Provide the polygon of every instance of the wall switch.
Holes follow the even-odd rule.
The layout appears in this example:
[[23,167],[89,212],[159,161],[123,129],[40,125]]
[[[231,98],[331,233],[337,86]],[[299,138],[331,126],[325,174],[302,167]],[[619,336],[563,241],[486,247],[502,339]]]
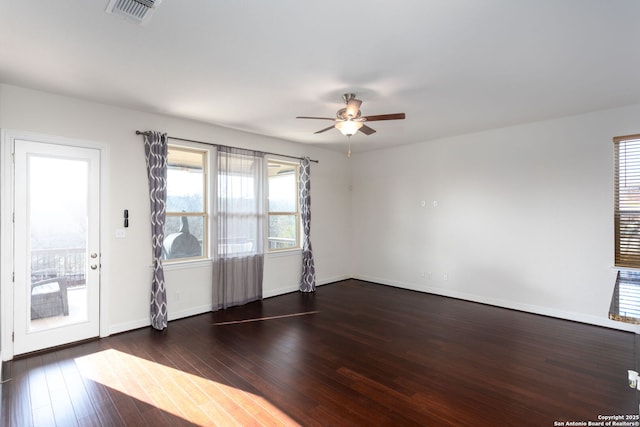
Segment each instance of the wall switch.
[[419,206],[422,207],[426,207],[426,202],[427,201],[423,200],[421,202],[420,200]]
[[446,273],[443,274],[443,279],[444,281],[448,281],[448,274]]
[[432,203],[432,204],[434,208],[437,207],[438,207],[438,201],[436,200],[435,199]]
[[126,236],[126,230],[124,229],[116,229],[115,233],[115,237],[118,238],[125,238]]

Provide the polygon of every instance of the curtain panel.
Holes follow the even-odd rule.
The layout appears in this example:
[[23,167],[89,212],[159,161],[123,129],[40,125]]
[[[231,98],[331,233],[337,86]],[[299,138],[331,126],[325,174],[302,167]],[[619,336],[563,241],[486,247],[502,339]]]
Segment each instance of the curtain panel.
[[217,152],[216,196],[214,198],[216,205],[214,209],[216,226],[212,227],[216,234],[213,238],[215,255],[213,274],[213,310],[242,304],[262,299],[263,266],[264,262],[264,244],[263,240],[265,215],[265,209],[263,185],[265,179],[264,154],[248,150],[225,147],[218,147]]
[[161,261],[164,236],[164,227],[166,216],[167,182],[167,155],[168,151],[167,134],[153,131],[144,134],[144,142],[150,198],[153,263],[154,270],[151,287],[150,318],[153,329],[162,330],[167,327],[167,304],[163,265]]
[[301,159],[299,176],[300,181],[299,186],[299,198],[300,212],[303,229],[302,267],[300,286],[300,292],[315,292],[316,286],[315,268],[312,247],[310,238],[311,224],[311,207],[310,184],[310,159],[308,157]]

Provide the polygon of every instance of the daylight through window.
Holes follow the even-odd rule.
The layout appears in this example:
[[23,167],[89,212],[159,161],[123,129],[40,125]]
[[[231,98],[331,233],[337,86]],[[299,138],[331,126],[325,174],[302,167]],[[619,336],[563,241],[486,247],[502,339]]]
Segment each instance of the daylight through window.
[[165,235],[163,246],[163,258],[169,260],[177,260],[208,257],[207,234],[208,221],[207,204],[207,160],[206,151],[174,146],[169,146],[168,152],[167,185],[167,197],[166,220],[164,229]]
[[284,161],[269,160],[268,165],[268,246],[270,251],[293,249],[299,248],[299,233],[300,223],[298,197],[298,164]]

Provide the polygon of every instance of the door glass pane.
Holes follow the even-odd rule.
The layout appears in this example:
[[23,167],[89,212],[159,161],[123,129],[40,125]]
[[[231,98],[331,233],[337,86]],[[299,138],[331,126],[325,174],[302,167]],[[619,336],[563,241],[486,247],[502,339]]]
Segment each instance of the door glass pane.
[[86,284],[88,225],[88,163],[83,160],[78,160],[30,155],[28,162],[28,218],[30,241],[30,290],[27,295],[30,312],[30,330],[41,330],[88,321],[88,308]]

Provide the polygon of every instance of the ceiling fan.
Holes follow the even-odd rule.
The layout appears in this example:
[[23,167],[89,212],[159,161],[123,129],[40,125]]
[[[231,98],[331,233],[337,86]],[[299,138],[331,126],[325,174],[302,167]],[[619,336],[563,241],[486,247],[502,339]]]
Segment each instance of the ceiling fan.
[[325,132],[335,127],[345,136],[350,137],[359,131],[369,136],[377,131],[364,123],[366,122],[388,120],[394,120],[405,119],[405,113],[401,113],[377,115],[362,116],[360,109],[362,101],[356,98],[355,93],[345,93],[342,98],[347,106],[337,111],[336,118],[299,116],[295,118],[302,119],[308,119],[329,120],[334,121],[333,125],[315,132],[317,134]]

